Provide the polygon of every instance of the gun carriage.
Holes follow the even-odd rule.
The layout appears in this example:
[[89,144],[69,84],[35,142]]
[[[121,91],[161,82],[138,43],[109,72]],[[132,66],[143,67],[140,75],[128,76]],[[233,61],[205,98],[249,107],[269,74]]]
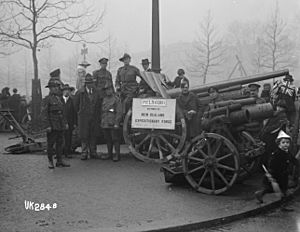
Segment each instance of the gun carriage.
[[[194,189],[205,194],[220,194],[226,191],[239,179],[245,178],[254,171],[264,150],[264,144],[256,137],[251,135],[251,131],[247,131],[246,125],[253,121],[257,120],[262,121],[273,116],[273,108],[272,103],[256,104],[256,99],[243,95],[242,85],[288,75],[289,71],[286,70],[257,75],[249,77],[215,83],[208,84],[196,87],[191,87],[190,91],[197,94],[199,101],[206,106],[209,102],[207,95],[208,88],[216,87],[223,96],[224,100],[210,105],[209,109],[203,113],[197,114],[199,122],[199,134],[187,142],[187,127],[186,120],[181,109],[176,105],[176,112],[175,129],[170,130],[135,128],[131,127],[132,110],[129,110],[125,118],[123,128],[123,133],[125,141],[129,146],[130,151],[136,158],[146,162],[150,162],[163,163],[162,169],[164,173],[166,182],[176,182],[182,174]],[[176,98],[180,93],[181,89],[175,89],[167,90],[159,80],[161,80],[160,74],[150,73],[144,73],[144,78],[152,88],[162,98]]]

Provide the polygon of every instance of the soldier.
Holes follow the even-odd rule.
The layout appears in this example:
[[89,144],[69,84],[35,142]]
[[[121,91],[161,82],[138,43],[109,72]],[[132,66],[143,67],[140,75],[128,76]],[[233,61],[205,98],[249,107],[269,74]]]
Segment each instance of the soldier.
[[188,139],[191,139],[197,135],[198,133],[197,116],[196,118],[198,107],[198,101],[197,97],[194,93],[190,92],[189,91],[189,82],[187,78],[183,79],[180,85],[181,89],[181,93],[176,99],[177,102],[179,106],[183,111],[184,115],[187,120]]
[[178,75],[173,82],[167,82],[167,85],[172,87],[175,88],[180,88],[181,80],[187,77],[184,76],[185,72],[183,69],[178,69],[177,73]]
[[63,112],[66,120],[68,124],[68,129],[64,131],[64,140],[65,142],[63,150],[63,154],[64,154],[66,158],[71,158],[72,135],[73,130],[76,126],[77,122],[75,110],[73,100],[71,96],[70,97],[71,87],[67,84],[65,84],[62,88],[63,94],[61,99],[63,103]]
[[250,93],[250,97],[255,98],[256,100],[256,104],[262,104],[267,102],[262,98],[260,98],[258,94],[259,94],[259,91],[260,85],[256,83],[250,83],[248,86]]
[[83,160],[87,160],[88,156],[92,158],[97,156],[96,149],[96,138],[100,129],[101,114],[100,116],[102,99],[98,90],[94,84],[94,80],[91,74],[87,73],[85,80],[85,86],[78,90],[76,93],[74,100],[75,109],[77,113],[78,122],[79,136],[81,140],[82,153],[81,158]]
[[[102,156],[102,159],[112,158],[114,162],[119,161],[120,159],[120,133],[121,135],[120,127],[120,123],[122,116],[122,106],[119,98],[114,94],[113,86],[108,81],[105,86],[105,96],[103,100],[102,107],[101,127],[103,128],[103,131],[106,142],[107,143],[108,155],[107,157]],[[113,149],[113,144],[115,148],[115,153],[112,155]]]
[[[60,98],[60,84],[61,84],[58,80],[50,79],[46,88],[49,88],[50,91],[48,96],[43,99],[42,106],[41,115],[42,121],[47,132],[47,151],[49,164],[48,168],[52,169],[54,168],[53,159],[54,154],[56,153],[57,160],[56,167],[70,167],[70,165],[63,162],[62,156],[62,152],[64,140],[63,134],[64,130],[68,129],[68,125],[64,117],[63,112],[63,104]],[[53,148],[55,143],[55,149]]]
[[271,98],[271,85],[270,83],[266,83],[263,85],[263,89],[261,93],[261,98],[263,98],[266,102],[270,102]]
[[131,59],[130,55],[126,53],[119,60],[124,63],[124,66],[119,68],[117,72],[116,80],[115,84],[117,92],[118,91],[120,91],[121,95],[122,109],[123,114],[127,114],[126,113],[131,106],[132,104],[132,99],[137,96],[138,88],[138,84],[136,78],[138,77],[136,76],[141,77],[139,69],[134,66],[130,65]]
[[[155,93],[143,78],[142,78],[139,84],[139,97],[151,97],[156,95]],[[142,59],[141,65],[143,66],[144,72],[149,72],[153,71],[149,68],[150,63],[148,59]]]
[[93,76],[95,80],[95,85],[96,87],[100,92],[102,98],[104,95],[104,88],[106,84],[107,83],[111,83],[109,84],[113,85],[112,78],[112,76],[110,72],[106,69],[108,61],[108,59],[106,58],[102,58],[98,61],[100,64],[101,69],[96,70],[93,72]]

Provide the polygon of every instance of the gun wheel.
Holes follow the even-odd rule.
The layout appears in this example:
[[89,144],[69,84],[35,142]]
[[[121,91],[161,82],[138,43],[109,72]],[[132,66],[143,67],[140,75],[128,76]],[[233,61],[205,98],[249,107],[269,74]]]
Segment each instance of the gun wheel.
[[176,154],[181,151],[184,146],[185,141],[187,133],[186,123],[184,117],[183,113],[176,107],[176,113],[175,130],[144,129],[137,129],[131,128],[132,109],[128,111],[124,121],[123,128],[123,132],[125,143],[128,144],[130,152],[138,159],[145,162],[150,162],[161,163],[166,160],[166,156]]
[[215,195],[220,194],[228,190],[234,183],[238,177],[239,167],[239,156],[236,148],[228,139],[221,135],[213,133],[203,133],[193,139],[187,148],[183,160],[183,170],[186,178],[193,188],[202,193]]

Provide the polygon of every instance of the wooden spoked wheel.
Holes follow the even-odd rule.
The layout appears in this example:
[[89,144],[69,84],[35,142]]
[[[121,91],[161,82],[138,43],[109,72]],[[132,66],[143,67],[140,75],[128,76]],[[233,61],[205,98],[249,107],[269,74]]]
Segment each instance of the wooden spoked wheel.
[[185,155],[183,158],[183,170],[186,178],[193,188],[202,193],[209,194],[220,194],[228,190],[234,183],[238,177],[239,167],[239,158],[237,150],[233,144],[228,139],[221,135],[213,133],[202,133],[202,134],[194,138],[186,149]]
[[253,151],[258,148],[257,142],[256,141],[248,132],[242,131],[239,135],[237,141],[237,148],[239,152],[240,161],[240,165],[239,180],[242,180],[254,173],[258,166],[260,161],[260,156],[257,156]]
[[125,118],[123,126],[123,134],[125,142],[129,147],[130,152],[138,159],[147,162],[152,162],[161,163],[167,159],[165,158],[169,155],[175,154],[180,152],[184,146],[187,134],[186,124],[183,113],[176,106],[176,113],[175,130],[144,129],[137,129],[131,128],[132,110],[129,110]]

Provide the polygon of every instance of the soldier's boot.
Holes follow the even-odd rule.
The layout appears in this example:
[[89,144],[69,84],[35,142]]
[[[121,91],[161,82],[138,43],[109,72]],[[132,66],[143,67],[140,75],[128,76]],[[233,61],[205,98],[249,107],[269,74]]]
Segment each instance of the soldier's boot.
[[106,154],[104,153],[100,155],[102,156],[100,156],[102,160],[112,159],[110,158],[112,158],[113,146],[113,145],[110,141],[109,143],[108,141],[107,146],[108,153]]
[[113,161],[116,162],[120,160],[120,142],[114,142],[115,152],[113,155]]
[[70,167],[70,164],[64,162],[61,157],[58,157],[56,165],[56,167]]
[[48,162],[48,168],[50,169],[54,169],[54,166],[53,159],[49,159]]

